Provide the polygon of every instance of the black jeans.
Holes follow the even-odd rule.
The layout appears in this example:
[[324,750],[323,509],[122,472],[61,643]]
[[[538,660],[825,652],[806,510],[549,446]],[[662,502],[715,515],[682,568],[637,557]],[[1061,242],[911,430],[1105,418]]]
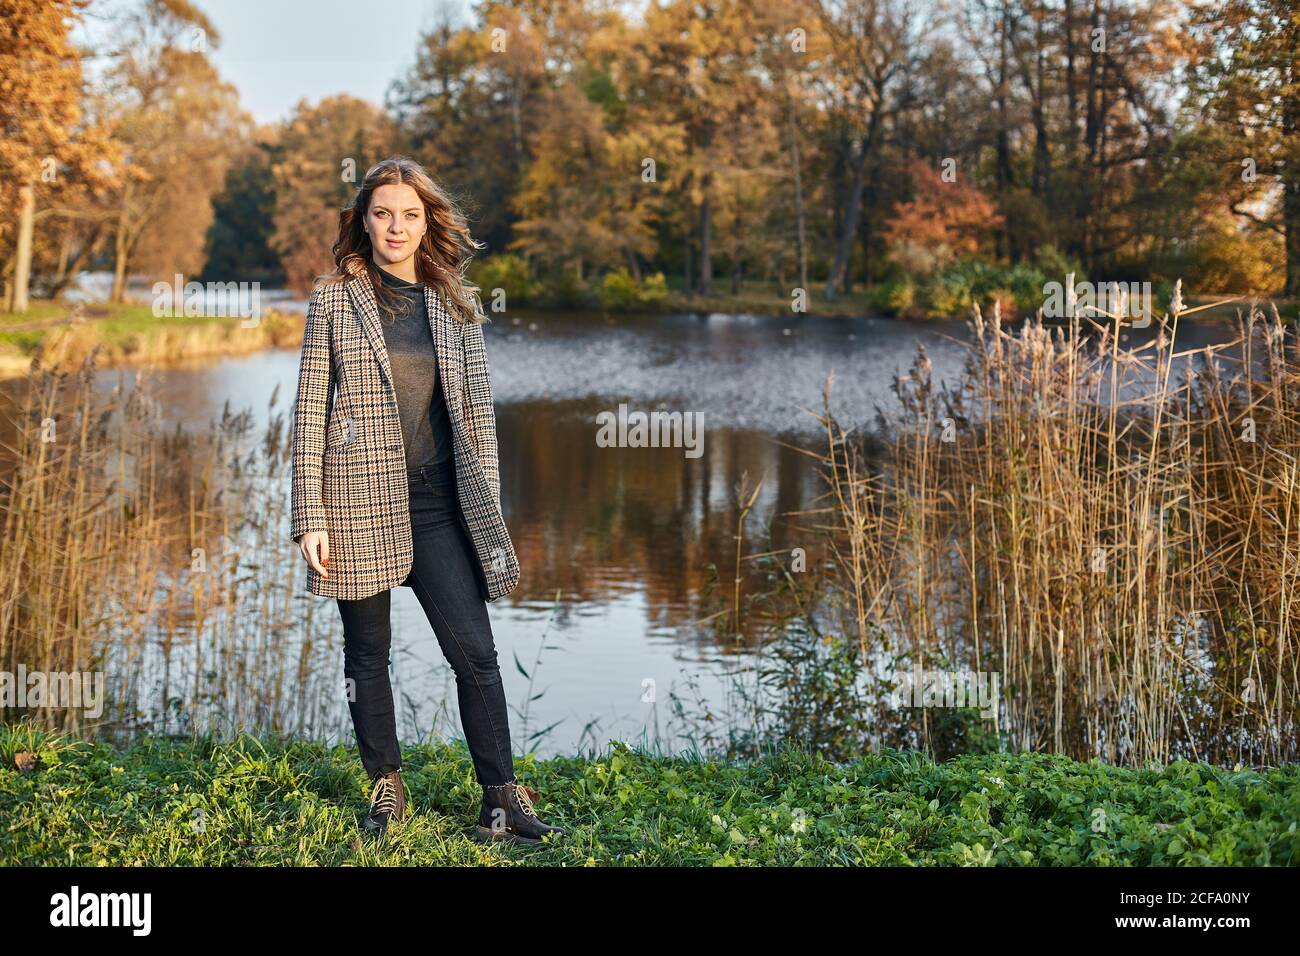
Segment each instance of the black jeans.
[[[438,472],[422,469],[409,477],[413,559],[411,573],[402,585],[412,587],[454,672],[462,725],[479,784],[496,787],[514,780],[514,775],[505,696],[487,609],[479,589],[475,553],[460,513],[454,468]],[[344,674],[354,682],[349,705],[363,765],[370,777],[401,768],[389,671],[391,641],[390,618],[391,589],[360,600],[337,600],[344,626]]]

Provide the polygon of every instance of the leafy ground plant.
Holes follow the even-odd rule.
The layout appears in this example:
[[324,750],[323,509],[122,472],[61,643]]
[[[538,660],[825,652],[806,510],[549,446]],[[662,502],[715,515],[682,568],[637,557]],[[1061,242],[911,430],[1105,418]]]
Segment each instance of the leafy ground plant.
[[1300,862],[1300,767],[1229,771],[1183,762],[1156,769],[1121,768],[1040,753],[968,755],[938,764],[918,752],[883,751],[841,764],[790,747],[748,762],[652,757],[615,742],[599,758],[518,759],[519,778],[541,792],[543,817],[570,830],[561,843],[526,849],[480,846],[469,839],[479,794],[463,743],[405,747],[403,765],[413,813],[380,844],[361,839],[356,826],[366,807],[365,777],[351,747],[242,737],[231,740],[142,738],[125,750],[51,734],[20,724],[0,728],[0,865],[701,865],[971,865],[1295,865]]

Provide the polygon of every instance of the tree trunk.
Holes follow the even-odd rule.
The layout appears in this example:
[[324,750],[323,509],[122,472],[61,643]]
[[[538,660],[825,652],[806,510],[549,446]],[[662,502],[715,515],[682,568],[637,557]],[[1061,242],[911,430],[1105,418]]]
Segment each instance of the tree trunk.
[[1045,38],[1044,17],[1040,17],[1037,21],[1035,54],[1036,90],[1031,90],[1033,101],[1033,120],[1035,128],[1035,146],[1032,189],[1035,197],[1042,198],[1047,192],[1051,165],[1049,139],[1045,114],[1046,107],[1045,100],[1046,95],[1044,54]]
[[102,223],[96,223],[89,237],[80,246],[63,273],[53,284],[51,290],[51,298],[57,298],[62,295],[66,288],[74,282],[86,263],[93,257],[99,245],[103,230]]
[[19,186],[18,232],[16,237],[15,264],[13,282],[12,311],[16,313],[27,312],[29,305],[28,298],[34,227],[35,205],[35,186],[31,181]]
[[[996,138],[996,180],[999,204],[1005,209],[1006,194],[1011,185],[1011,171],[1007,93],[1007,77],[1008,73],[1007,58],[1008,32],[1010,28],[1010,6],[1004,1],[999,32],[999,53],[998,86],[996,99],[998,122]],[[1005,218],[998,239],[998,257],[1008,256],[1014,264],[1015,254],[1011,247],[1010,224]]]
[[736,297],[739,293],[741,273],[740,230],[740,224],[741,218],[739,208],[739,196],[737,196],[737,208],[732,220],[731,241],[731,258],[732,262],[731,279],[731,294]]
[[693,295],[693,283],[692,264],[694,252],[694,247],[688,235],[685,245],[684,268],[684,293],[687,295]]
[[863,287],[869,288],[874,278],[871,267],[872,245],[874,234],[874,223],[877,210],[877,204],[881,163],[877,160],[871,163],[871,171],[866,184],[861,236],[864,259],[863,264]]
[[1072,12],[1073,0],[1064,0],[1066,63],[1066,81],[1068,132],[1066,139],[1066,149],[1073,156],[1077,140],[1077,96],[1075,70],[1075,49]]
[[711,183],[711,173],[706,172],[702,178],[701,184],[703,197],[700,208],[699,228],[700,248],[699,291],[701,295],[710,295],[712,290],[711,235],[711,201],[709,191]]
[[1284,168],[1282,213],[1285,250],[1285,282],[1283,294],[1289,297],[1300,297],[1300,104],[1293,98],[1285,109],[1282,127],[1283,142],[1291,144],[1290,157]]
[[114,276],[109,300],[114,303],[120,303],[124,300],[125,292],[126,272],[129,243],[127,232],[128,228],[127,221],[131,195],[131,182],[129,178],[125,184],[114,236]]
[[802,186],[800,156],[797,129],[794,119],[794,98],[788,98],[787,123],[789,132],[794,191],[796,223],[796,256],[799,287],[806,295],[808,291],[806,230],[805,217],[805,206]]
[[73,235],[73,230],[71,224],[65,222],[64,227],[61,232],[58,259],[53,279],[53,283],[61,287],[64,282],[67,272]]
[[826,289],[826,299],[834,301],[844,289],[853,245],[856,240],[864,183],[864,169],[870,148],[866,138],[860,141],[859,152],[854,158],[847,202],[844,209],[844,217],[837,242],[836,251]]
[[[1067,125],[1065,140],[1066,162],[1070,187],[1077,187],[1079,174],[1078,155],[1078,82],[1076,72],[1076,49],[1074,29],[1073,0],[1064,0],[1066,63]],[[1072,213],[1071,218],[1075,226],[1067,230],[1064,246],[1066,252],[1082,261],[1083,253],[1080,230],[1077,225],[1082,221],[1081,194],[1077,188],[1071,188],[1069,196],[1064,199]]]
[[1100,25],[1100,0],[1095,0],[1090,22],[1091,26],[1088,37],[1089,57],[1087,75],[1084,142],[1085,152],[1080,178],[1084,188],[1079,191],[1079,214],[1077,220],[1082,228],[1080,243],[1084,265],[1090,273],[1095,267],[1093,257],[1096,244],[1092,211],[1095,185],[1094,178],[1097,160],[1098,126],[1097,101],[1099,83],[1098,74],[1100,54],[1093,49],[1095,31]]
[[1107,244],[1108,216],[1106,182],[1108,171],[1108,131],[1107,117],[1110,106],[1108,94],[1109,55],[1103,58],[1099,93],[1097,161],[1095,167],[1093,195],[1093,206],[1096,211],[1096,221],[1091,231],[1093,243],[1090,268],[1097,271],[1101,268],[1102,250]]

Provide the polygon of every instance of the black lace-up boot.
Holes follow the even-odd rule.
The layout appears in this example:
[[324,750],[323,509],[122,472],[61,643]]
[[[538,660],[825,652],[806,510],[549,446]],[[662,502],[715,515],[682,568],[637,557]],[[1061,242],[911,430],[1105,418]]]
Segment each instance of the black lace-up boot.
[[547,833],[552,834],[552,840],[565,834],[562,828],[545,824],[538,818],[532,802],[539,797],[537,793],[513,781],[504,785],[483,787],[484,795],[478,822],[474,836],[478,841],[487,842],[503,839],[514,843],[539,844]]
[[371,808],[363,824],[365,831],[373,836],[383,836],[390,822],[399,822],[404,819],[406,803],[405,793],[399,769],[388,773],[381,773],[375,777],[371,797]]

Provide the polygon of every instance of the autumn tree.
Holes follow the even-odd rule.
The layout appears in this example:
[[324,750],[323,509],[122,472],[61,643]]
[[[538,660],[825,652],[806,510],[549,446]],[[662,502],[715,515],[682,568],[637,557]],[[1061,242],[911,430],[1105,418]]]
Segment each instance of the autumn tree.
[[852,252],[863,213],[864,195],[873,200],[883,166],[883,148],[892,126],[909,106],[910,76],[918,60],[917,21],[912,7],[894,0],[818,0],[819,25],[828,38],[832,54],[818,84],[838,169],[835,202],[836,217],[833,254],[824,294],[832,300],[847,290]]
[[1282,294],[1300,297],[1300,16],[1290,0],[1223,0],[1211,6],[1199,8],[1194,27],[1206,43],[1205,53],[1194,73],[1194,91],[1211,132],[1209,153],[1219,173],[1220,199],[1234,214],[1279,237],[1283,244],[1285,269]]
[[629,52],[628,77],[629,102],[644,115],[654,115],[659,123],[681,128],[686,149],[677,167],[663,171],[679,193],[678,222],[691,222],[698,249],[698,291],[705,295],[712,293],[714,222],[719,177],[728,161],[729,138],[737,135],[747,118],[762,109],[762,89],[757,77],[758,50],[762,36],[745,0],[711,0],[702,4],[673,0],[663,6],[649,5],[643,26]]
[[989,251],[990,239],[1001,230],[1002,218],[992,201],[968,180],[958,176],[953,166],[950,178],[927,163],[919,162],[913,165],[915,196],[898,205],[894,215],[885,223],[885,236],[890,258],[913,276],[924,277],[961,258],[972,258],[980,251]]
[[362,177],[372,164],[398,151],[400,137],[395,121],[373,105],[350,96],[334,96],[312,106],[301,102],[280,132],[278,142],[272,150],[272,176],[275,198],[272,246],[279,255],[288,287],[305,295],[315,278],[333,268],[332,247],[338,237],[339,212],[353,197]]
[[105,77],[103,121],[123,148],[117,186],[109,202],[115,217],[112,241],[113,301],[123,300],[129,275],[134,269],[157,276],[198,273],[204,266],[205,235],[212,221],[212,199],[221,188],[232,156],[231,143],[248,139],[252,121],[239,107],[236,88],[220,79],[208,55],[221,39],[205,16],[185,0],[148,0],[119,17]]
[[284,275],[278,256],[271,247],[274,230],[276,187],[272,170],[272,161],[280,133],[279,124],[268,124],[257,129],[251,142],[235,146],[224,188],[214,199],[214,221],[207,235],[207,254],[201,281],[256,281],[280,286],[284,285]]
[[[778,209],[789,209],[796,287],[805,290],[809,288],[810,245],[808,196],[811,190],[805,182],[809,156],[815,147],[816,110],[805,108],[815,103],[811,87],[817,68],[831,54],[825,33],[817,28],[816,0],[752,0],[752,9],[758,23],[760,76],[770,105],[770,120],[779,134],[788,205],[776,204]],[[778,235],[787,231],[781,228],[782,220],[777,218]]]
[[532,26],[523,11],[512,6],[491,4],[478,8],[479,23],[455,28],[445,6],[436,26],[420,38],[414,68],[393,85],[388,98],[410,154],[425,165],[433,175],[461,201],[471,221],[475,238],[486,243],[490,250],[503,250],[512,237],[512,206],[508,198],[516,194],[528,161],[528,141],[537,130],[537,115],[547,84],[543,63],[544,37]]
[[[87,198],[111,182],[107,167],[117,158],[117,148],[102,129],[83,121],[81,60],[69,37],[87,0],[0,0],[0,155],[7,201],[0,204],[0,251],[9,309],[18,312],[27,311],[33,262],[38,255],[59,261],[54,270],[66,274],[71,240],[70,223],[80,218],[93,218]],[[36,240],[36,225],[44,221],[63,220],[61,230],[41,229],[41,234],[58,236],[58,248]]]

